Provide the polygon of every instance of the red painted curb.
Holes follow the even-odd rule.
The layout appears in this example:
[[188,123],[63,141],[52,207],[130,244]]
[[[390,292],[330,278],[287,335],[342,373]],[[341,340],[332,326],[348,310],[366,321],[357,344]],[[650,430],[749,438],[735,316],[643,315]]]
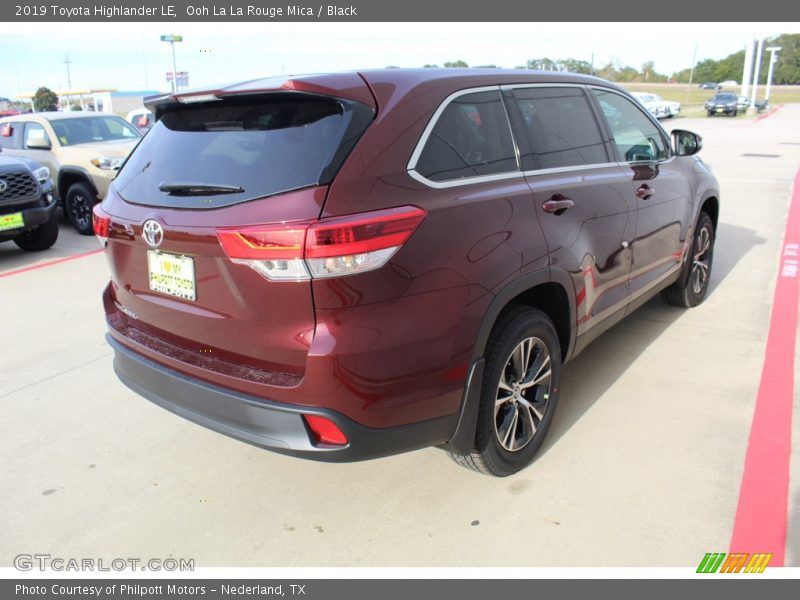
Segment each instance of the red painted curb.
[[754,124],[773,115],[774,114],[784,106],[783,102],[782,104],[778,105],[777,107],[766,114],[760,116],[756,118],[753,122]]
[[100,253],[105,250],[101,248],[99,249],[90,251],[57,259],[43,263],[5,272],[0,274],[0,278],[8,277],[26,272],[43,268],[66,262]]
[[787,219],[768,335],[765,358],[750,434],[735,520],[730,552],[773,553],[773,558],[769,566],[784,566],[787,535],[795,348],[796,342],[798,303],[800,296],[800,169],[795,177],[792,198]]

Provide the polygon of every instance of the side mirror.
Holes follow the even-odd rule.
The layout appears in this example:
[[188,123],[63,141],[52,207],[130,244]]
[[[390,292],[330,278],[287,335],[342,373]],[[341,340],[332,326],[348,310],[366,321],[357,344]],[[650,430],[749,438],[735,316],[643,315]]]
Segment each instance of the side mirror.
[[685,130],[676,129],[672,131],[673,153],[679,156],[687,156],[695,154],[702,149],[702,137],[692,132]]
[[49,150],[52,148],[51,144],[47,139],[41,138],[33,139],[27,141],[26,146],[28,149],[43,150]]

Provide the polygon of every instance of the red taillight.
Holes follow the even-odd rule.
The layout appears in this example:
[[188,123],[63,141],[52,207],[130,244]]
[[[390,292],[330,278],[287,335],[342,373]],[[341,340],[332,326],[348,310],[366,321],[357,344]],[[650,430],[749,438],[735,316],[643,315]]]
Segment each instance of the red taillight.
[[401,207],[401,208],[331,219],[318,222],[309,228],[306,244],[306,258],[325,258],[366,253],[389,248],[402,246],[426,216],[424,210],[414,207]]
[[101,209],[101,204],[96,204],[93,209],[92,219],[93,231],[103,245],[104,245],[108,238],[111,220],[110,216]]
[[218,229],[217,236],[228,257],[232,258],[247,259],[282,260],[303,258],[303,251],[306,233],[309,223],[299,223],[301,224],[270,225],[230,229]]
[[217,234],[224,251],[234,262],[246,264],[269,279],[276,280],[297,280],[347,275],[381,268],[408,239],[426,216],[426,212],[417,207],[408,206],[316,221],[294,222],[237,228],[218,229]]
[[334,422],[324,417],[313,415],[302,415],[312,433],[317,443],[329,445],[346,445],[348,441],[346,436]]

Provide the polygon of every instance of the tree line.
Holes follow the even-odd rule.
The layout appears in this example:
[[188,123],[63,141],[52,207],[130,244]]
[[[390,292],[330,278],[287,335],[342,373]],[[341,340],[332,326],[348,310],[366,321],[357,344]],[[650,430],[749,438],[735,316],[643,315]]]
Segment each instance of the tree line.
[[[652,61],[645,62],[638,68],[614,60],[602,65],[596,66],[585,60],[567,59],[553,59],[545,57],[528,60],[525,65],[519,65],[514,68],[550,71],[565,71],[586,74],[592,74],[608,80],[620,82],[647,82],[651,83],[670,82],[688,83],[691,72],[690,67],[668,75],[656,71]],[[800,84],[800,34],[784,34],[765,40],[764,47],[775,46],[781,47],[774,69],[773,84]],[[743,71],[745,53],[744,49],[719,60],[707,59],[699,61],[695,67],[693,82],[709,81],[718,82],[729,80],[740,81]],[[761,62],[759,77],[759,83],[765,84],[768,72],[770,53],[764,51]],[[443,68],[468,68],[471,66],[462,60],[442,63]],[[473,65],[473,68],[493,68],[497,66],[492,64]],[[438,64],[425,64],[424,68],[439,68]]]

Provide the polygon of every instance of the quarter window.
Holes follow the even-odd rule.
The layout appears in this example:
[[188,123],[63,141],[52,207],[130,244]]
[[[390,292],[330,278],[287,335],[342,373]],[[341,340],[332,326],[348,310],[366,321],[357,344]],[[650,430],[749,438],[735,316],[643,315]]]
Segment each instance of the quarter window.
[[416,172],[432,181],[439,182],[456,180],[465,178],[515,172],[518,168],[514,146],[507,117],[498,90],[466,94],[453,99],[442,112],[429,136],[414,168]]
[[668,157],[667,147],[660,130],[634,103],[619,94],[594,88],[593,92],[607,121],[620,156],[625,161],[629,162],[662,160]]
[[530,146],[521,156],[523,171],[606,163],[609,159],[600,131],[587,99],[581,89],[568,87],[555,88],[523,88],[514,90],[513,95],[521,116],[523,128]]

